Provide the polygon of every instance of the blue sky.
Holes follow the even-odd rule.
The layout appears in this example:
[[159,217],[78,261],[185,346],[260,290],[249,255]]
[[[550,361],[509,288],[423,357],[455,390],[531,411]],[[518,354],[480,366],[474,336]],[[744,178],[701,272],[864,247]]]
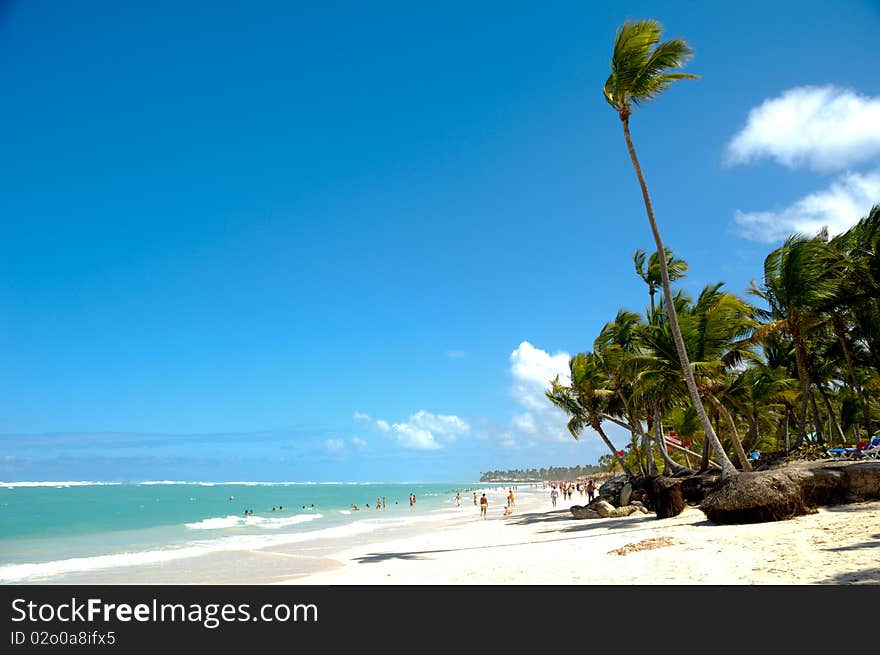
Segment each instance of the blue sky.
[[828,224],[842,230],[880,199],[880,86],[871,46],[880,26],[880,6],[874,2],[667,2],[361,3],[67,2],[0,2],[0,480],[94,479],[468,480],[489,469],[589,463],[605,451],[593,435],[575,444],[540,394],[543,381],[592,340],[620,306],[639,311],[647,305],[647,290],[633,272],[631,253],[653,244],[617,118],[601,96],[616,27],[626,18],[656,17],[670,36],[686,37],[697,53],[687,68],[701,79],[683,82],[632,116],[632,130],[666,243],[691,264],[686,290],[723,280],[736,292],[760,275],[763,257],[788,231]]

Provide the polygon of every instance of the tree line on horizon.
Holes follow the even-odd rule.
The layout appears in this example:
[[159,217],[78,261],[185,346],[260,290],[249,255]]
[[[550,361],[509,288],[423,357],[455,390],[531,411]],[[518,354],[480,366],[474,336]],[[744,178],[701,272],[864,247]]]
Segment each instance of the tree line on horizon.
[[[655,20],[626,21],[617,30],[604,96],[621,121],[626,146],[638,182],[656,249],[652,255],[638,249],[633,257],[636,272],[648,286],[649,305],[644,314],[622,309],[602,329],[590,348],[569,359],[570,381],[553,380],[545,396],[569,416],[568,431],[577,439],[589,427],[599,435],[611,452],[606,461],[630,475],[654,475],[661,463],[666,474],[717,467],[724,483],[752,469],[749,451],[789,453],[813,444],[820,453],[830,446],[869,439],[880,423],[880,257],[880,204],[847,231],[832,238],[825,229],[814,235],[795,234],[766,256],[760,284],[753,281],[746,293],[753,302],[724,289],[721,282],[704,287],[696,299],[671,285],[688,271],[688,262],[675,257],[663,243],[648,189],[630,134],[630,119],[635,109],[682,80],[697,76],[677,71],[692,57],[693,51],[682,38],[661,42],[662,26]],[[625,450],[615,446],[602,427],[612,422],[631,434]],[[663,434],[672,429],[690,448],[669,452]]]
[[574,480],[581,477],[599,474],[605,472],[606,468],[600,465],[587,464],[568,467],[556,466],[526,469],[494,470],[481,473],[479,482],[503,481],[551,481]]

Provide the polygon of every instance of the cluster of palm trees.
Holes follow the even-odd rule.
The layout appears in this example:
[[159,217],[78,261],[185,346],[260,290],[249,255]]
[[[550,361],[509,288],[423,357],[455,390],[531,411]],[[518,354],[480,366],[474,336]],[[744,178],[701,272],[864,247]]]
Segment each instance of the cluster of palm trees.
[[[580,353],[570,359],[570,381],[553,380],[546,396],[569,416],[568,429],[575,438],[590,427],[603,439],[620,467],[630,475],[654,474],[658,464],[673,473],[689,468],[723,467],[723,458],[740,471],[752,469],[747,453],[788,451],[809,444],[852,444],[866,439],[880,428],[880,284],[880,204],[849,231],[830,239],[824,231],[813,237],[794,235],[766,257],[762,283],[753,283],[745,299],[725,290],[722,284],[707,285],[695,299],[680,290],[672,296],[679,329],[702,406],[722,444],[722,454],[712,454],[685,381],[665,300],[654,302],[654,293],[661,284],[658,255],[635,252],[635,270],[647,284],[651,302],[644,315],[622,309],[600,332],[589,351]],[[611,422],[630,432],[628,448],[619,449],[603,429]],[[689,266],[666,250],[666,262],[671,282],[683,277]],[[682,445],[669,446],[662,435],[674,431]]]
[[[819,444],[844,443],[869,437],[880,423],[877,399],[880,381],[880,206],[845,233],[829,239],[826,230],[815,236],[794,235],[766,257],[762,283],[748,290],[757,305],[724,290],[722,284],[706,286],[695,300],[682,291],[673,294],[672,282],[682,277],[689,266],[664,247],[646,182],[632,142],[629,124],[633,110],[680,80],[696,76],[677,72],[692,55],[692,49],[681,38],[660,43],[662,27],[655,20],[627,21],[617,31],[609,76],[602,91],[621,120],[626,146],[640,187],[656,250],[650,257],[638,250],[634,257],[636,271],[648,285],[651,305],[644,316],[623,309],[602,329],[590,350],[570,358],[570,382],[553,381],[546,397],[570,417],[568,429],[575,438],[590,427],[604,440],[617,464],[628,474],[655,474],[658,455],[666,472],[675,473],[691,468],[719,467],[723,481],[752,468],[747,451],[797,449],[809,441]],[[629,452],[617,449],[602,427],[612,422],[630,432]],[[664,436],[664,426],[684,439],[669,452]]]

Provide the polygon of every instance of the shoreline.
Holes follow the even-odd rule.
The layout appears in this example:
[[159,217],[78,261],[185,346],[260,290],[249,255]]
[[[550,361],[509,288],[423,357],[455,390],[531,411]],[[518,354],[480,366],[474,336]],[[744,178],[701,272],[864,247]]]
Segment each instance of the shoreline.
[[880,501],[822,507],[812,514],[778,522],[720,526],[707,520],[701,511],[691,506],[675,518],[659,520],[652,514],[617,518],[575,520],[568,508],[588,503],[577,491],[571,500],[551,505],[549,487],[517,486],[515,513],[505,517],[506,487],[479,487],[478,495],[485,490],[490,500],[488,518],[482,520],[470,494],[462,496],[461,508],[446,498],[442,506],[421,512],[401,512],[392,518],[372,517],[352,524],[354,532],[321,531],[289,541],[249,539],[247,545],[163,562],[125,564],[113,567],[70,571],[35,581],[10,582],[14,584],[177,584],[412,585],[579,584],[624,585],[719,584],[723,585],[778,584],[880,584],[880,567],[870,556],[880,544]]

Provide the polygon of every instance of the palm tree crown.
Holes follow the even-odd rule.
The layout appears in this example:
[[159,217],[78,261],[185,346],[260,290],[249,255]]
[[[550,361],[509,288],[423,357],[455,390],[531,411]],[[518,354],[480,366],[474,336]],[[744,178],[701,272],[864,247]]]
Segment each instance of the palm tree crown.
[[680,68],[692,57],[693,51],[686,41],[676,38],[658,45],[663,28],[658,21],[648,19],[639,21],[626,21],[617,30],[611,66],[611,72],[604,86],[604,96],[611,106],[618,111],[621,120],[626,120],[633,111],[633,107],[650,100],[665,90],[675,81],[687,78],[697,78],[697,75],[669,71]]

